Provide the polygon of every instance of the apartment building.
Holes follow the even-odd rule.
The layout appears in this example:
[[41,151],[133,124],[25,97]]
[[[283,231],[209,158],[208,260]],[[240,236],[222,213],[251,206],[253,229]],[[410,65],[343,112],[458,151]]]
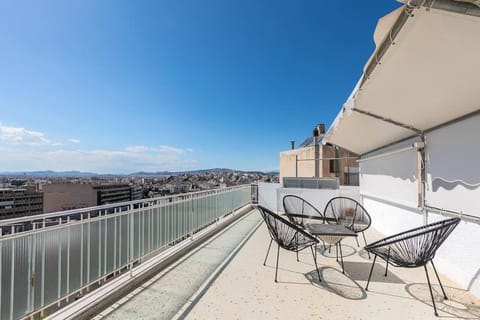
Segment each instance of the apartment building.
[[324,124],[319,124],[314,128],[312,136],[308,138],[296,148],[292,140],[291,150],[281,152],[279,161],[280,175],[280,181],[287,177],[304,178],[338,178],[341,185],[358,185],[358,155],[345,149],[329,143],[324,143],[323,139],[325,132],[325,128]]
[[75,184],[63,183],[51,184],[43,186],[44,194],[44,202],[43,209],[45,213],[68,210],[127,201],[138,200],[142,198],[142,192],[140,187],[127,184],[87,184],[77,183]]
[[41,214],[43,211],[43,193],[24,188],[0,188],[0,219],[5,219],[18,217],[32,215]]

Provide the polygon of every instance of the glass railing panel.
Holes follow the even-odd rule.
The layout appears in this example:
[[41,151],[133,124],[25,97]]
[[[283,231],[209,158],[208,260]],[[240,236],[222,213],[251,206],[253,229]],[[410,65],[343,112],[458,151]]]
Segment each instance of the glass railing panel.
[[80,294],[93,284],[100,283],[113,273],[129,267],[147,255],[164,248],[169,244],[190,236],[195,232],[210,224],[220,217],[250,202],[250,187],[246,186],[157,199],[150,199],[106,207],[91,208],[59,213],[45,217],[35,217],[36,221],[25,219],[21,228],[1,225],[6,232],[0,233],[0,319],[13,319],[25,316],[74,294]]

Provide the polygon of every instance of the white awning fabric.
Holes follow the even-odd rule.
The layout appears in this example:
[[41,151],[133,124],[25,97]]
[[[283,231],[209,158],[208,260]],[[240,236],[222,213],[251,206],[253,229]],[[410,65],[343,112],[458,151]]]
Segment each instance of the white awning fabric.
[[[378,119],[385,118],[424,131],[471,113],[480,110],[480,17],[423,7],[413,10],[413,16],[408,18],[396,36],[393,44],[389,46],[367,79],[362,77],[327,133],[325,138],[327,142],[333,143],[359,154],[363,154],[386,145],[414,135],[415,131]],[[375,35],[376,42],[389,36],[389,30],[400,14],[400,8],[380,20]],[[377,119],[365,114],[377,115]],[[375,53],[370,60],[375,59]]]

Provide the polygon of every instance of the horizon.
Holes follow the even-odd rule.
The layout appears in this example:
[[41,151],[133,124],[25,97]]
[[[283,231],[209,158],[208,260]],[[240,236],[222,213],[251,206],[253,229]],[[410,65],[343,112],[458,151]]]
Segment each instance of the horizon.
[[89,175],[98,176],[128,176],[145,174],[149,175],[170,174],[195,173],[204,172],[206,173],[211,172],[227,172],[229,171],[233,173],[261,173],[266,175],[271,174],[278,174],[279,170],[268,171],[248,170],[247,171],[243,170],[227,168],[209,168],[205,169],[201,169],[178,171],[170,171],[166,170],[151,172],[143,171],[139,171],[127,173],[109,173],[91,172],[75,170],[62,171],[50,170],[20,171],[0,171],[0,177],[11,176],[16,176],[27,175],[31,177],[40,176],[39,174],[51,173],[62,177],[61,174],[66,174],[75,173],[87,176]]
[[292,139],[298,144],[308,137],[317,122],[329,127],[361,75],[365,62],[374,50],[373,33],[378,19],[402,5],[392,0],[369,7],[354,0],[342,3],[246,1],[228,1],[208,0],[202,3],[186,0],[182,2],[163,1],[141,5],[127,1],[82,1],[29,3],[20,1],[0,3],[0,32],[5,36],[0,43],[0,133],[1,171],[40,171],[46,168],[56,171],[80,171],[122,174],[141,171],[187,171],[218,167],[265,172],[278,170],[278,153],[287,150]]

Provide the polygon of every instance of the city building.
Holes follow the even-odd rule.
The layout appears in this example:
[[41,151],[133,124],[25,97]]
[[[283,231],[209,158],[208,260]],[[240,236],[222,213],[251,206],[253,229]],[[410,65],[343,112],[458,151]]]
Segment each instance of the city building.
[[137,186],[132,186],[128,184],[109,184],[75,183],[59,183],[57,184],[49,184],[43,186],[44,200],[43,209],[45,213],[68,210],[107,204],[136,200],[142,199],[142,188]]
[[30,190],[26,188],[0,188],[0,219],[5,219],[32,215],[43,214],[43,193]]
[[358,185],[358,155],[343,148],[324,141],[325,129],[324,124],[319,124],[314,128],[312,137],[308,138],[295,149],[294,141],[291,142],[291,150],[281,152],[279,159],[280,182],[283,182],[283,178],[338,178],[341,185]]

